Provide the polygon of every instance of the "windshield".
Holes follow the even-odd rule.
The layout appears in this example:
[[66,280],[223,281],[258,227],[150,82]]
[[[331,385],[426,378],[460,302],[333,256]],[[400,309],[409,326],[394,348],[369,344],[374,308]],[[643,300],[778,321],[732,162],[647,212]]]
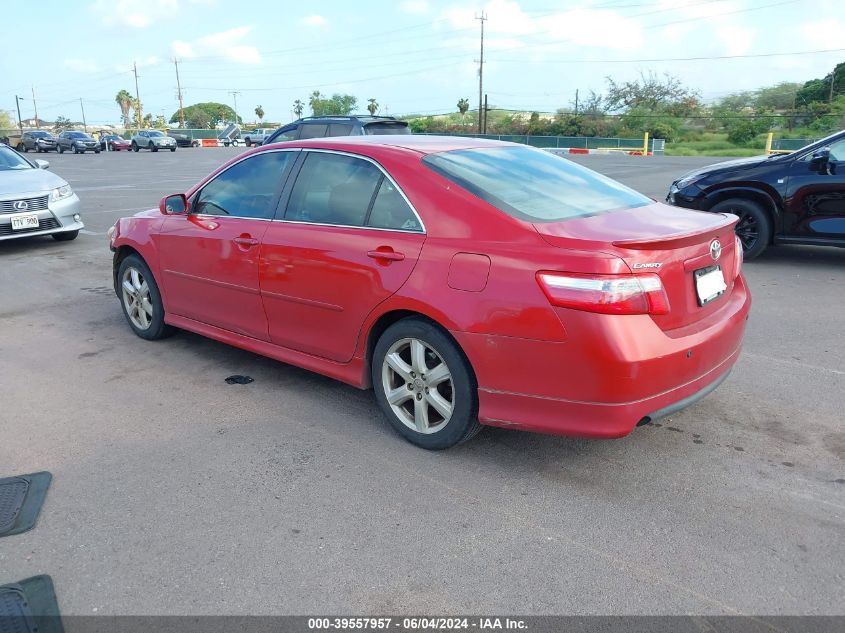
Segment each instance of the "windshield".
[[93,138],[88,135],[88,134],[80,132],[72,132],[68,134],[69,139],[70,138],[89,139]]
[[35,131],[31,133],[31,136],[35,138],[51,138],[51,134],[45,131]]
[[423,159],[424,163],[442,175],[509,215],[531,222],[550,222],[597,214],[616,209],[644,206],[651,203],[650,199],[611,179],[548,152],[522,147],[494,147],[482,149],[459,150],[429,155]]
[[16,170],[29,169],[34,168],[32,164],[15,152],[6,146],[0,145],[0,171]]
[[148,136],[153,137],[163,137],[164,135],[162,132],[158,131],[153,131],[148,133]]
[[364,129],[365,134],[370,135],[403,135],[410,134],[410,130],[407,124],[398,122],[396,123],[391,122],[389,123],[372,123],[365,126]]

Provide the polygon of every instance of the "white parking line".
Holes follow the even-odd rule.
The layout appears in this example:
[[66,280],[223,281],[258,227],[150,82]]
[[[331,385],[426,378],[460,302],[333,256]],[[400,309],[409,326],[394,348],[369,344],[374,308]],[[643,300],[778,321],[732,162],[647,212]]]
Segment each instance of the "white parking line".
[[835,375],[845,375],[845,371],[806,363],[799,361],[774,357],[743,350],[742,355],[769,362],[779,363],[792,366],[801,367],[807,369],[832,373]]
[[86,235],[96,236],[100,236],[105,235],[105,233],[101,233],[90,231],[86,229],[80,229],[79,233]]

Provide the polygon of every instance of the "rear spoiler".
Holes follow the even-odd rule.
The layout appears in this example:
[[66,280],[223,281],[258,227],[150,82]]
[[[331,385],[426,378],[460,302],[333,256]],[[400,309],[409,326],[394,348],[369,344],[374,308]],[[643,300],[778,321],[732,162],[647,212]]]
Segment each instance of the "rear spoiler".
[[739,218],[732,214],[721,213],[716,215],[721,215],[724,221],[715,225],[706,231],[699,231],[660,236],[655,238],[645,239],[617,240],[612,245],[622,248],[637,250],[650,250],[678,248],[700,243],[703,233],[711,231],[716,232],[721,231],[728,227],[732,227],[738,222]]

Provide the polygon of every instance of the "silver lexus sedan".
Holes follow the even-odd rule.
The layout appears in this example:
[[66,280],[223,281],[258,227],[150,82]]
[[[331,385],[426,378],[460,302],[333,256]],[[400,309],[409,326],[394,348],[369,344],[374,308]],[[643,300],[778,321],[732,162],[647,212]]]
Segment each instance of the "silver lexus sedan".
[[0,241],[35,235],[50,235],[58,241],[74,240],[83,226],[80,214],[80,201],[67,182],[55,174],[48,171],[49,162],[41,160],[31,161],[4,144],[0,144]]

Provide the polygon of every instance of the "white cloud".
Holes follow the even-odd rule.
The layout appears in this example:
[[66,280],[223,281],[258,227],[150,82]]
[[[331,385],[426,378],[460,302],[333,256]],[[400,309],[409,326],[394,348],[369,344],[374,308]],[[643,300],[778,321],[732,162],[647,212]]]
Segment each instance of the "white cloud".
[[89,10],[97,16],[106,26],[121,26],[139,29],[147,28],[160,21],[177,16],[185,5],[206,5],[215,2],[215,0],[146,0],[140,3],[134,0],[97,0],[89,6]]
[[94,61],[89,59],[69,58],[63,61],[63,66],[77,72],[84,73],[94,73],[100,71],[100,66]]
[[260,64],[262,60],[261,54],[255,46],[242,43],[243,39],[248,37],[254,27],[248,26],[241,26],[224,31],[207,35],[190,42],[179,40],[174,40],[171,45],[174,55],[183,58],[193,58],[207,56],[221,56],[238,63],[251,65]]
[[424,15],[430,12],[430,6],[428,0],[406,0],[401,3],[400,8],[402,12],[414,15]]
[[[831,43],[839,43],[845,41],[845,23],[835,19],[830,19],[826,20],[820,20],[806,23],[800,26],[801,37],[799,41]],[[818,48],[829,48],[826,46],[822,46]]]
[[319,27],[326,26],[328,23],[327,19],[321,15],[314,14],[305,17],[299,22],[303,25],[313,27]]

